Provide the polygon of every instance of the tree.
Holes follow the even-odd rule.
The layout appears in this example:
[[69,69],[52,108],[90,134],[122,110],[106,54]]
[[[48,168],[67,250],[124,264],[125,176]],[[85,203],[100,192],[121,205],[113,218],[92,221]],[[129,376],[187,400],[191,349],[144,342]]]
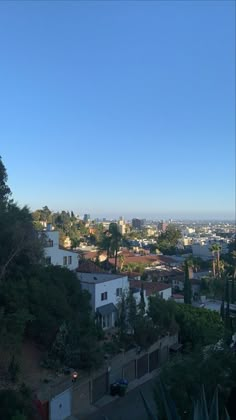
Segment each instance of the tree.
[[236,251],[232,251],[232,258],[234,266],[233,274],[232,279],[231,298],[231,303],[234,303],[235,286],[236,272]]
[[231,329],[230,314],[230,297],[229,284],[229,280],[228,276],[225,276],[225,296],[226,304],[225,317],[224,322],[225,320],[225,328],[229,330]]
[[2,161],[1,155],[0,157],[0,206],[5,206],[7,203],[11,195],[11,191],[8,185],[7,184],[7,179],[8,179],[5,167]]
[[115,223],[111,223],[109,226],[109,231],[111,235],[110,240],[110,245],[111,251],[115,258],[115,274],[117,270],[117,265],[118,253],[122,238],[122,236],[120,232],[119,233],[118,225]]
[[43,248],[33,225],[32,217],[27,207],[20,208],[14,203],[8,203],[7,208],[1,208],[0,211],[0,283],[5,279],[10,276],[10,273],[16,270],[22,265],[27,266],[30,264],[35,264],[41,262],[43,255]]
[[125,258],[123,254],[119,254],[118,257],[119,261],[120,271],[122,271],[123,270]]
[[192,296],[192,289],[189,277],[189,265],[187,261],[185,261],[184,270],[185,277],[184,284],[184,303],[187,304],[191,304]]
[[37,415],[35,407],[33,405],[33,398],[31,394],[27,396],[20,391],[22,390],[18,391],[11,389],[4,389],[0,391],[0,418],[6,420],[10,420],[14,419],[21,420],[29,420],[37,417],[35,416]]
[[157,248],[162,252],[167,254],[171,254],[175,252],[179,240],[182,236],[182,235],[179,229],[177,229],[174,225],[170,224],[167,228],[165,232],[160,235],[157,240]]
[[[43,263],[43,245],[38,238],[38,234],[34,228],[32,215],[26,207],[20,208],[12,201],[6,199],[9,190],[2,188],[2,195],[3,199],[0,206],[0,334],[1,338],[0,345],[0,350],[5,350],[10,360],[13,355],[10,365],[10,372],[13,378],[16,372],[17,358],[21,351],[23,342],[26,338],[33,342],[49,353],[50,362],[58,362],[62,364],[71,363],[71,367],[88,368],[95,365],[101,361],[101,354],[98,341],[99,331],[95,325],[90,305],[90,294],[82,289],[75,273],[67,269],[56,266],[45,267]],[[6,174],[1,178],[6,181]],[[67,213],[63,216],[68,217]]]
[[213,311],[203,308],[197,308],[190,305],[176,305],[175,319],[179,327],[179,331],[180,339],[186,348],[189,347],[192,349],[206,345],[210,344],[214,344],[224,336],[224,325],[219,314],[217,312]]
[[[175,402],[178,414],[184,419],[193,419],[193,401],[196,401],[200,396],[203,383],[207,400],[212,396],[217,386],[221,393],[221,397],[219,400],[220,418],[221,418],[223,406],[226,406],[232,386],[235,386],[236,360],[235,355],[227,347],[219,349],[211,347],[208,349],[202,349],[186,355],[180,355],[170,360],[170,362],[162,368],[160,375],[160,380],[169,391],[171,397]],[[155,391],[155,398],[158,409],[158,413],[162,412],[163,397],[157,384]],[[209,418],[197,415],[195,419]],[[159,417],[166,420],[166,415]],[[211,416],[212,420],[218,417]]]
[[212,257],[213,257],[212,261],[212,265],[213,275],[215,277],[217,273],[218,277],[220,276],[220,253],[221,247],[219,244],[215,243],[210,248],[211,253],[212,251]]
[[[165,300],[160,298],[160,296],[150,296],[149,301],[148,311],[148,315],[152,320],[154,325],[159,327],[160,334],[165,333],[170,331],[173,326],[173,321],[175,320],[176,312],[177,307],[175,302],[170,300],[166,301]],[[175,323],[175,328],[176,328],[174,332],[175,332],[179,329]]]
[[139,314],[143,317],[145,314],[145,308],[146,306],[144,296],[144,291],[143,282],[141,285],[140,295],[139,310]]
[[126,299],[127,309],[127,320],[131,328],[134,329],[137,319],[137,307],[136,300],[131,290],[130,289]]
[[127,331],[127,324],[126,320],[127,316],[127,312],[126,297],[124,293],[123,293],[120,300],[118,304],[118,325],[119,331],[120,341],[123,341],[126,333]]

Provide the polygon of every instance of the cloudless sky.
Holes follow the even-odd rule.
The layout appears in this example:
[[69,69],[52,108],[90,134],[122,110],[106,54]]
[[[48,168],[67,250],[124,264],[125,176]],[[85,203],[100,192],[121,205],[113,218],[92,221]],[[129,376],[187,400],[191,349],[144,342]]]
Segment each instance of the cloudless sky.
[[52,210],[73,210],[78,214],[89,213],[93,216],[160,217],[233,218],[235,210],[235,3],[231,1],[196,1],[15,1],[0,1],[0,153],[8,173],[8,182],[19,205],[28,204],[32,210],[47,205]]

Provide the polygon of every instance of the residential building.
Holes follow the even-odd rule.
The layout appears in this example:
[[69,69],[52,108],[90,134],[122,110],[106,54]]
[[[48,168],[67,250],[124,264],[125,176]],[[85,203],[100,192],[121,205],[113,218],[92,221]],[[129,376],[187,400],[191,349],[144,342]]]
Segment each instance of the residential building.
[[117,222],[118,229],[122,236],[123,235],[126,233],[126,224],[123,218],[119,218],[121,219]]
[[45,261],[47,265],[58,265],[67,268],[71,270],[76,270],[79,264],[79,260],[78,253],[59,246],[59,232],[52,229],[52,224],[47,224],[47,230],[40,232],[39,237],[43,238],[44,244],[44,251]]
[[199,239],[194,243],[192,243],[192,253],[194,257],[200,257],[203,259],[211,259],[212,257],[212,253],[210,249],[213,244],[217,244],[220,245],[221,249],[220,253],[223,254],[228,252],[228,246],[229,240],[220,239],[216,238],[215,239],[201,238],[203,239]]
[[148,298],[151,296],[155,296],[157,295],[165,300],[169,300],[171,298],[172,294],[172,289],[171,285],[166,284],[162,283],[152,282],[142,281],[130,279],[129,281],[130,285],[130,288],[132,291],[136,300],[137,304],[139,304],[141,295],[140,294],[142,287],[143,289],[144,299],[146,306],[146,310],[148,307]]
[[92,273],[80,272],[78,270],[77,275],[80,281],[82,289],[86,290],[90,293],[91,297],[91,302],[92,310],[96,315],[103,328],[106,329],[114,327],[117,319],[117,305],[123,293],[127,293],[129,289],[128,277],[121,274],[116,274],[100,273],[96,272]]
[[167,283],[171,285],[173,289],[178,290],[183,290],[184,280],[184,273],[182,268],[169,268],[166,266],[162,266],[159,268],[160,267],[155,267],[152,269],[146,269],[145,272],[148,276],[148,279],[154,282],[158,282]]

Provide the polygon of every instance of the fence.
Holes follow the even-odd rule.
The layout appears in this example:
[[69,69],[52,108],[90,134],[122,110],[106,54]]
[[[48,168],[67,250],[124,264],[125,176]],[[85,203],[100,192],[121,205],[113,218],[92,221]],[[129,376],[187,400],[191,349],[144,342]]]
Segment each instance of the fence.
[[146,351],[138,351],[137,349],[133,349],[127,352],[124,352],[107,361],[106,366],[95,372],[88,377],[80,378],[73,385],[70,382],[70,387],[72,386],[72,390],[71,415],[76,415],[81,418],[85,418],[91,404],[96,404],[97,401],[108,393],[110,384],[122,378],[124,378],[131,382],[144,376],[145,374],[150,373],[164,364],[168,360],[169,348],[174,344],[178,343],[178,335],[176,335],[163,337],[155,343]]

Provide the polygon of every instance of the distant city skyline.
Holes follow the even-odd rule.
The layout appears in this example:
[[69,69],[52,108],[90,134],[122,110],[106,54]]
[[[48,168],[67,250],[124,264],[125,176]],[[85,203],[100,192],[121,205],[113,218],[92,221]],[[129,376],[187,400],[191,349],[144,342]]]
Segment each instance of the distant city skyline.
[[213,219],[235,219],[235,3],[230,1],[196,1],[145,2],[93,1],[86,2],[40,1],[28,2],[0,1],[0,38],[6,41],[1,44],[0,93],[0,153],[8,174],[8,182],[15,200],[21,205],[28,205],[33,211],[46,205],[53,210],[72,210],[81,214],[88,213],[95,217],[117,217]]

